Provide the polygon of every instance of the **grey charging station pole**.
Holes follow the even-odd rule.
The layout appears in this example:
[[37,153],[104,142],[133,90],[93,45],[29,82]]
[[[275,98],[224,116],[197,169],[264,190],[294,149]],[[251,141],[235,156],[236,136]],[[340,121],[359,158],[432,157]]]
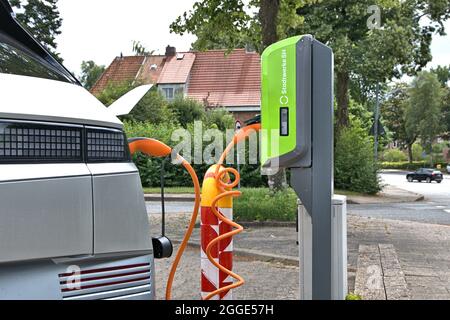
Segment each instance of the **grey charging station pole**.
[[[311,268],[301,272],[310,272],[310,284],[301,284],[311,286],[311,298],[315,300],[332,300],[332,224],[333,206],[332,199],[334,192],[333,185],[334,103],[333,84],[334,80],[333,69],[333,55],[331,49],[310,36],[301,36],[282,41],[268,48],[263,54],[263,65],[262,130],[279,130],[279,144],[284,147],[292,145],[292,149],[285,148],[277,153],[270,146],[274,142],[262,141],[267,154],[261,158],[265,167],[291,168],[291,184],[311,218],[311,224],[304,224],[300,232],[310,237]],[[294,106],[291,101],[296,101]]]
[[312,220],[312,228],[311,232],[312,238],[312,298],[316,300],[331,300],[332,284],[331,276],[332,272],[332,249],[331,245],[332,213],[333,208],[332,199],[334,193],[333,182],[333,146],[334,142],[333,133],[333,84],[332,57],[318,42],[313,42],[312,47],[311,98],[311,139],[312,143],[311,147],[311,166],[306,168],[291,168],[291,184],[301,200]]

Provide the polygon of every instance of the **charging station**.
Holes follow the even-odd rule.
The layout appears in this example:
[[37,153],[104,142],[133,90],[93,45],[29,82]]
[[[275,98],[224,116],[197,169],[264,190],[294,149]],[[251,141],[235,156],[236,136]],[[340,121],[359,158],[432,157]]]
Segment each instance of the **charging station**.
[[[261,159],[263,169],[273,173],[282,168],[291,169],[291,184],[299,197],[310,222],[305,224],[305,216],[300,216],[300,259],[310,259],[310,268],[305,261],[300,261],[302,275],[300,285],[303,299],[325,300],[342,298],[342,294],[337,296],[333,292],[346,290],[337,290],[336,286],[344,286],[347,281],[342,281],[346,267],[342,268],[342,276],[332,276],[335,271],[333,245],[337,242],[332,240],[333,230],[333,142],[333,99],[333,50],[308,35],[289,38],[274,44],[266,49],[262,56],[262,90],[261,113],[262,122]],[[346,247],[341,245],[345,250],[340,255],[346,255]],[[339,233],[343,236],[344,227]],[[310,246],[310,255],[307,251]]]

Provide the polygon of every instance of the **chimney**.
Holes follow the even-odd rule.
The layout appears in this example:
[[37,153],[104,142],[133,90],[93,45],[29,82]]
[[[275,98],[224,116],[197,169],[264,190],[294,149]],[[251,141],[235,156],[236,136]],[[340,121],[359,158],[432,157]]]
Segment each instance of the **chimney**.
[[165,52],[166,57],[171,57],[176,55],[176,49],[175,47],[171,47],[169,44],[166,48],[166,54]]

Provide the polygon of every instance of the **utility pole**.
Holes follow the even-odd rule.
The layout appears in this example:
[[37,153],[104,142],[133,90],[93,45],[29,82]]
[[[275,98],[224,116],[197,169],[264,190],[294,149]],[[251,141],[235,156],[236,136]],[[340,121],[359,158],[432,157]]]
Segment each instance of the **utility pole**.
[[378,123],[379,125],[380,111],[380,101],[379,97],[380,91],[380,87],[379,83],[377,83],[376,92],[376,100],[375,113],[374,132],[374,153],[375,161],[378,161],[378,157],[379,135],[379,128]]

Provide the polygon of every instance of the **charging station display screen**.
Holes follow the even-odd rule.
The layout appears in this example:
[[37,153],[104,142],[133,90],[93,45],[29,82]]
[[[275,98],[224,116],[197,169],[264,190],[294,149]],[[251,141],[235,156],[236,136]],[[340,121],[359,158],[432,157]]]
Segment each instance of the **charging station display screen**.
[[289,136],[289,108],[287,107],[282,107],[280,110],[280,136]]

